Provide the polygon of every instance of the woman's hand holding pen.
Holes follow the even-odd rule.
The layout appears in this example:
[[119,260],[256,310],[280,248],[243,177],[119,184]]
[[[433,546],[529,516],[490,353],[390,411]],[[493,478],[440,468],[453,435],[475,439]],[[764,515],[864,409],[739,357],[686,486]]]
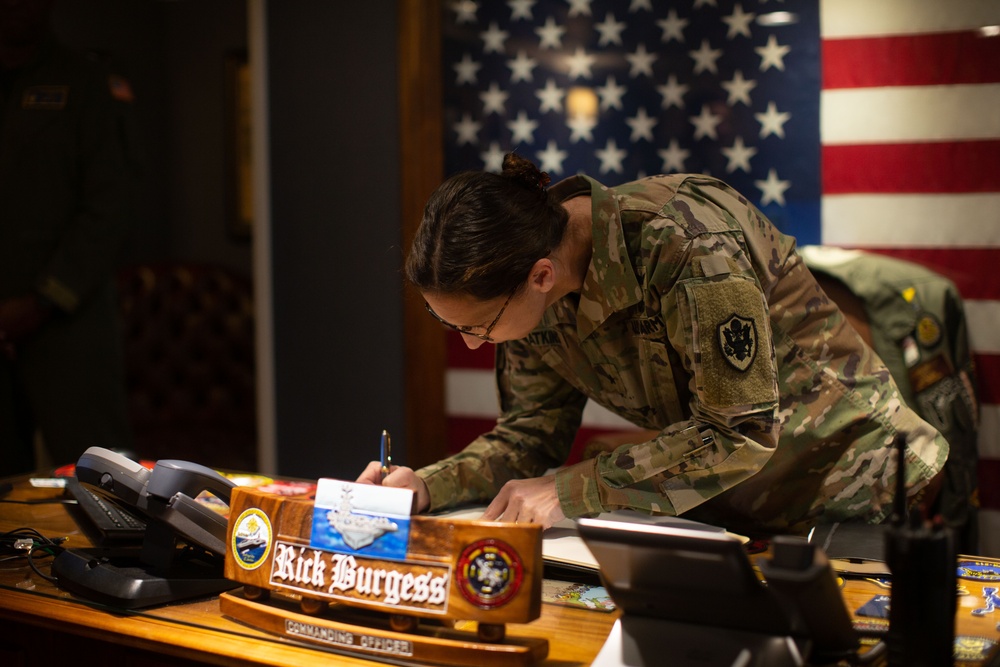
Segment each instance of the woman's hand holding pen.
[[482,520],[497,520],[514,523],[532,523],[541,525],[544,530],[565,518],[558,499],[554,474],[542,477],[508,481],[482,515]]
[[388,474],[383,478],[382,461],[371,461],[356,481],[360,483],[371,484],[397,488],[406,488],[415,492],[415,512],[425,512],[430,506],[429,492],[424,481],[416,475],[413,469],[404,466],[390,465]]

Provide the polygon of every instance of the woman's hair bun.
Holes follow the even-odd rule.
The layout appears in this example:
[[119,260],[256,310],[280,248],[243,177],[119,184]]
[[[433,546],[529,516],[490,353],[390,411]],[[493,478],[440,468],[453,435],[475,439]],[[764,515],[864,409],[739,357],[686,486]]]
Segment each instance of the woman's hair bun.
[[540,191],[544,191],[545,186],[549,184],[551,180],[548,174],[539,170],[535,164],[513,152],[505,154],[502,165],[502,175],[526,187]]

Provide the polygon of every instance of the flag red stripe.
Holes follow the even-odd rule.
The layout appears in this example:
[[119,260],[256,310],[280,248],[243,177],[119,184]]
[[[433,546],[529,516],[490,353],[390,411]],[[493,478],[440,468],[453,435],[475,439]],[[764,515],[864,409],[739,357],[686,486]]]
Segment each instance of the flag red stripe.
[[868,87],[950,85],[1000,82],[1000,69],[996,65],[1000,60],[1000,39],[981,37],[975,30],[956,32],[822,40],[822,85],[824,89]]
[[978,383],[978,396],[980,403],[1000,405],[1000,354],[973,354]]
[[447,434],[448,455],[453,454],[459,451],[479,436],[492,430],[496,423],[496,419],[449,416],[447,423]]
[[954,283],[964,299],[991,300],[1000,300],[1000,280],[996,276],[1000,266],[1000,248],[976,248],[882,247],[866,247],[862,249],[920,264],[947,277]]
[[981,507],[988,509],[1000,509],[1000,459],[980,459],[978,467],[979,489],[979,495]]
[[828,145],[822,147],[821,169],[823,194],[862,193],[937,193],[992,192],[1000,191],[1000,169],[995,169],[1000,151],[1000,140],[966,141],[900,144]]
[[446,341],[447,367],[452,368],[490,370],[494,365],[494,348],[492,344],[486,343],[474,350],[467,347],[461,335],[456,332],[448,331]]

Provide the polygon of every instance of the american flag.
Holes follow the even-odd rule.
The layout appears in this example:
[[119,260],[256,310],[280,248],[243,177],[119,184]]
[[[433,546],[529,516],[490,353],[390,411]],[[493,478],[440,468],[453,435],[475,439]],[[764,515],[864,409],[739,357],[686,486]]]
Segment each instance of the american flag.
[[[964,297],[982,404],[979,446],[983,552],[1000,556],[1000,276],[1000,24],[1000,3],[993,0],[690,0],[686,1],[634,0],[457,0],[446,4],[443,20],[443,67],[446,171],[452,173],[465,169],[499,170],[503,154],[511,149],[533,160],[554,179],[585,172],[609,186],[655,173],[686,172],[707,173],[725,180],[756,203],[781,230],[796,237],[800,245],[816,243],[868,249],[918,262],[953,279]],[[449,340],[446,402],[452,451],[491,428],[497,413],[490,346],[469,352],[455,334]],[[578,442],[597,432],[628,426],[616,417],[590,405]]]

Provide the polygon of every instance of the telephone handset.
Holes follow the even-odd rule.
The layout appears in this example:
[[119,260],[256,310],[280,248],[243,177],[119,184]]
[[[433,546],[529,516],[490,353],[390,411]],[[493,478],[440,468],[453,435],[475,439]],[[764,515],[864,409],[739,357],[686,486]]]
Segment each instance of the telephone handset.
[[86,450],[75,465],[78,480],[112,501],[153,520],[161,522],[174,531],[178,537],[218,555],[225,555],[227,519],[196,501],[197,496],[206,491],[216,496],[228,505],[234,483],[208,467],[192,462],[173,460],[159,460],[151,470],[113,451],[98,447],[91,447]]
[[[210,468],[188,461],[160,460],[151,470],[113,451],[91,446],[76,462],[76,475],[79,482],[112,503],[146,519],[141,548],[106,549],[94,548],[67,549],[57,556],[51,567],[60,587],[86,598],[117,607],[136,608],[218,593],[238,585],[223,576],[222,557],[226,551],[227,519],[195,499],[206,490],[228,505],[235,484]],[[178,541],[202,549],[178,548]]]

